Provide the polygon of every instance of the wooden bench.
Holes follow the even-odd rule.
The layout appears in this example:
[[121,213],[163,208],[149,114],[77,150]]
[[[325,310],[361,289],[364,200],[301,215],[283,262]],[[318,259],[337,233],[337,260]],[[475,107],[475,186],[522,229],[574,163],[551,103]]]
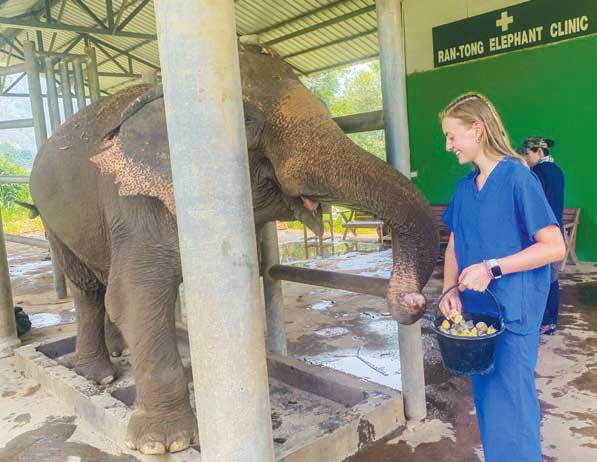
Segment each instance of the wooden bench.
[[339,215],[342,217],[344,230],[343,238],[341,239],[345,240],[349,230],[356,238],[357,234],[356,229],[375,229],[377,233],[379,242],[382,243],[386,239],[391,239],[391,237],[384,236],[384,222],[369,214],[367,214],[354,210],[345,210],[343,211],[338,211]]
[[314,247],[318,256],[323,256],[323,249],[324,241],[330,240],[333,245],[334,241],[334,215],[335,211],[333,206],[324,205],[322,208],[322,213],[327,215],[327,219],[324,215],[323,222],[323,230],[325,235],[326,223],[329,230],[329,236],[320,238],[312,232],[303,224],[305,258],[309,260],[309,248]]
[[577,229],[579,223],[581,208],[564,208],[563,217],[564,237],[566,241],[566,253],[561,266],[560,270],[564,270],[569,258],[573,264],[577,265],[579,262],[575,252]]
[[[561,270],[564,270],[569,259],[572,264],[578,264],[578,259],[575,252],[577,229],[579,222],[581,208],[565,208],[563,212],[563,218],[564,236],[566,243],[566,253],[561,266]],[[441,219],[444,213],[447,208],[447,204],[435,204],[431,205],[434,219],[439,229],[440,239],[440,247],[444,250],[450,238],[451,231],[447,225]]]

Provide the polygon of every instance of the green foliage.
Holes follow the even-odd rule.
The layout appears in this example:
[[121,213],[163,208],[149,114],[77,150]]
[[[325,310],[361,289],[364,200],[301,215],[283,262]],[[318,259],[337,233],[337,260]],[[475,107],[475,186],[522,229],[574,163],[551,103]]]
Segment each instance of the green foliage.
[[8,143],[4,142],[0,142],[0,156],[7,157],[12,160],[12,162],[18,166],[23,168],[28,171],[30,171],[33,163],[33,155],[31,151],[25,150],[20,150],[16,148],[12,145]]
[[[334,70],[303,79],[303,83],[324,102],[334,117],[380,110],[382,105],[381,85],[379,63],[375,61],[367,64],[361,64],[347,68]],[[348,135],[355,143],[380,158],[385,159],[385,143],[383,130]]]
[[[15,200],[31,202],[28,185],[24,184],[4,184],[0,186],[0,204],[4,210],[8,211],[16,207],[22,208],[14,203]],[[28,176],[29,172],[14,162],[13,155],[15,151],[10,145],[3,143],[0,146],[0,176]]]

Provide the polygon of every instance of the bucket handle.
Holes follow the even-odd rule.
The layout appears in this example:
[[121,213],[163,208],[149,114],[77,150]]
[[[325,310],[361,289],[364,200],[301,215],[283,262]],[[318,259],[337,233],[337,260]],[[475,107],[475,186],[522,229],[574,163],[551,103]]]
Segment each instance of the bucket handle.
[[[494,294],[487,288],[484,292],[488,293],[491,297],[496,305],[497,309],[497,313],[500,320],[501,321],[503,322],[503,318],[502,313],[503,309],[502,305],[498,302]],[[456,283],[448,288],[443,292],[438,300],[437,305],[437,310],[439,310],[439,306],[443,298],[452,290],[456,288],[460,285],[460,283]]]

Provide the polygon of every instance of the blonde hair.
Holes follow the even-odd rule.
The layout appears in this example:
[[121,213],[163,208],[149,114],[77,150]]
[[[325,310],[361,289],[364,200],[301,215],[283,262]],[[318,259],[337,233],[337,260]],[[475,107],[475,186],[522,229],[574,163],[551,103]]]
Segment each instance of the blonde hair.
[[471,125],[475,122],[481,123],[484,128],[479,141],[483,146],[489,157],[493,160],[498,160],[505,156],[512,157],[526,165],[524,158],[514,151],[510,144],[509,137],[505,129],[500,117],[492,103],[484,96],[478,93],[470,92],[460,96],[452,101],[440,114],[440,122],[447,117],[458,119],[465,123]]

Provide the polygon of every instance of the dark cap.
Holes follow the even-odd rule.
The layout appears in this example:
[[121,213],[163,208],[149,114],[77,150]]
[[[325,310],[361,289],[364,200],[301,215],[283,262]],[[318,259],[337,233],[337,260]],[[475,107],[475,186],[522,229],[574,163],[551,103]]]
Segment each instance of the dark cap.
[[556,144],[553,140],[546,138],[535,136],[530,136],[523,142],[522,149],[536,149],[538,148],[547,149],[552,147]]
[[522,147],[519,147],[515,149],[515,151],[516,153],[522,156],[526,155],[526,148]]

